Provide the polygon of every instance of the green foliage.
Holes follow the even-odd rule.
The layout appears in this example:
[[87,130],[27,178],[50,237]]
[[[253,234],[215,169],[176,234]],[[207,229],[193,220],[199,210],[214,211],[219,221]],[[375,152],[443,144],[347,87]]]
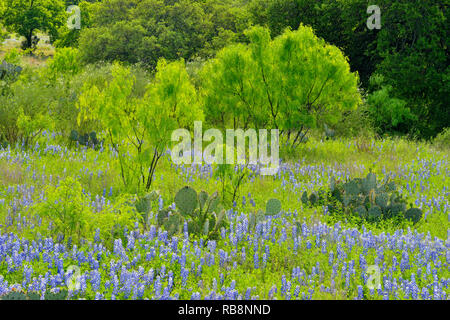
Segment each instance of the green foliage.
[[163,209],[158,211],[156,219],[158,226],[163,226],[170,236],[180,233],[183,229],[185,223],[187,223],[189,233],[199,237],[204,236],[208,239],[218,239],[220,228],[227,226],[227,222],[225,212],[219,204],[219,197],[217,191],[211,195],[202,190],[199,194],[192,188],[186,185],[176,193],[175,200],[176,210],[168,209]]
[[405,128],[413,121],[417,119],[416,117],[407,106],[407,102],[405,101],[391,96],[393,90],[392,86],[383,84],[384,80],[384,76],[375,74],[370,78],[370,82],[372,93],[370,93],[367,99],[369,113],[374,122],[375,127],[379,133],[398,131],[406,132]]
[[66,239],[70,238],[76,241],[89,238],[94,234],[95,230],[99,229],[103,239],[108,242],[112,237],[111,231],[118,228],[130,227],[132,222],[133,214],[131,207],[127,206],[127,197],[125,194],[112,205],[108,205],[100,212],[96,212],[90,205],[91,199],[86,195],[80,182],[70,177],[68,177],[60,182],[59,186],[54,186],[50,185],[45,188],[46,201],[36,203],[30,207],[30,213],[40,218],[44,219],[44,225],[50,229],[53,236],[61,235]]
[[[279,36],[288,27],[294,30],[298,29],[301,24],[311,26],[317,36],[341,49],[349,59],[352,71],[357,71],[365,87],[379,60],[378,56],[371,51],[376,47],[377,30],[368,30],[366,23],[368,16],[366,12],[369,4],[367,0],[348,0],[344,1],[326,0],[313,1],[307,0],[253,0],[249,2],[248,9],[255,24],[263,25],[269,27],[273,36]],[[383,8],[382,13],[389,9]]]
[[[28,71],[23,73],[13,82],[9,82],[8,88],[3,88],[4,90],[0,96],[0,141],[3,140],[13,144],[19,141],[24,143],[24,145],[31,145],[39,134],[44,130],[52,127],[51,117],[49,111],[52,105],[52,98],[50,98],[54,93],[51,87],[47,86],[46,81],[40,74],[35,74]],[[21,70],[20,68],[12,67],[15,70]]]
[[160,58],[175,60],[180,58],[189,59],[198,55],[205,57],[213,55],[215,51],[236,40],[245,28],[249,26],[249,18],[242,6],[235,1],[224,2],[219,0],[197,1],[129,0],[107,0],[92,5],[89,9],[89,20],[90,28],[82,28],[79,39],[79,47],[85,61],[89,62],[118,60],[133,63],[140,62],[154,68]]
[[448,110],[448,97],[450,93],[450,70],[448,60],[449,35],[450,30],[448,26],[449,14],[448,5],[439,0],[422,1],[418,0],[409,1],[404,3],[392,0],[385,0],[379,3],[382,13],[383,25],[377,37],[377,50],[382,60],[377,66],[377,72],[383,74],[387,83],[393,87],[398,98],[405,100],[416,118],[412,126],[408,127],[405,131],[427,138],[434,136],[450,123],[450,114]]
[[348,63],[340,50],[316,37],[310,28],[302,26],[296,31],[287,30],[282,35],[272,40],[267,29],[260,27],[249,29],[246,34],[250,40],[250,45],[234,45],[226,48],[219,52],[216,58],[204,67],[202,87],[203,91],[205,115],[211,123],[225,127],[230,125],[234,127],[277,128],[287,135],[288,141],[291,137],[293,144],[300,142],[298,137],[304,137],[306,128],[315,128],[319,122],[335,123],[339,121],[343,111],[354,109],[361,102],[357,87],[358,77],[350,72]]
[[56,50],[54,57],[48,65],[49,71],[54,77],[58,74],[64,74],[69,76],[73,76],[81,71],[81,67],[82,67],[79,55],[79,50],[72,48],[61,48]]
[[18,33],[26,39],[22,46],[26,49],[30,48],[34,49],[39,40],[34,34],[36,30],[48,32],[52,39],[57,38],[57,30],[65,21],[65,16],[66,18],[64,3],[62,0],[36,0],[32,1],[14,0],[4,0],[6,9],[3,14],[3,22],[9,31]]
[[[3,42],[7,35],[6,31],[5,33],[4,27],[2,23],[2,21],[0,21],[0,43]],[[0,16],[2,16],[3,18],[4,12],[6,9],[5,3],[4,1],[0,1]]]
[[112,71],[114,78],[101,90],[95,85],[85,85],[77,106],[79,110],[78,123],[91,120],[97,122],[99,127],[106,130],[109,142],[117,153],[121,170],[121,177],[125,186],[150,189],[156,167],[170,143],[171,132],[175,129],[181,127],[189,128],[193,126],[193,121],[202,119],[202,112],[196,101],[196,91],[190,82],[185,68],[184,61],[178,61],[167,64],[163,59],[158,64],[157,72],[154,80],[148,87],[143,97],[132,97],[133,89],[136,79],[130,68],[115,64]]
[[[405,2],[390,0],[381,0],[376,3],[381,9],[381,30],[369,30],[366,25],[368,5],[373,4],[365,0],[348,0],[344,1],[326,0],[315,1],[305,0],[278,0],[274,1],[252,0],[248,6],[253,23],[268,26],[274,36],[281,34],[287,26],[295,30],[302,24],[311,26],[317,35],[326,41],[342,49],[349,58],[352,71],[358,71],[364,88],[368,89],[370,77],[376,72],[383,75],[386,81],[384,91],[378,93],[385,106],[394,103],[395,108],[402,112],[394,114],[388,112],[388,117],[383,125],[391,124],[391,119],[400,120],[399,115],[406,115],[405,105],[409,108],[415,119],[411,125],[402,125],[396,128],[403,133],[410,133],[427,138],[435,135],[450,123],[449,114],[446,110],[449,84],[448,51],[449,30],[448,25],[449,15],[446,4],[439,0],[425,1],[416,0]],[[388,86],[392,87],[396,100],[385,91],[391,91]]]
[[442,148],[450,148],[450,127],[448,127],[438,134],[434,140],[434,144]]
[[68,4],[66,1],[66,6],[74,4],[80,8],[81,19],[80,24],[80,29],[69,29],[66,23],[61,26],[58,30],[58,39],[54,43],[55,47],[59,48],[66,47],[78,47],[79,38],[80,36],[81,30],[91,27],[91,13],[95,5],[95,1],[91,1],[70,1]]

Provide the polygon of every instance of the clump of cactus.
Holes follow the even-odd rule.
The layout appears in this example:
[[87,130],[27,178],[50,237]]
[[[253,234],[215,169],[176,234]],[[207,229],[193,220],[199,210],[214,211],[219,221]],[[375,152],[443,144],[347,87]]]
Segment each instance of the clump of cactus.
[[[422,218],[422,211],[417,208],[411,208],[407,210],[406,205],[406,201],[400,196],[396,190],[396,186],[394,182],[388,180],[380,184],[377,183],[376,174],[370,173],[364,178],[358,178],[342,183],[338,183],[333,179],[330,184],[330,193],[335,202],[340,203],[345,212],[353,212],[365,219],[371,221],[388,218],[399,217],[403,217],[415,223],[416,223]],[[327,207],[331,213],[337,209],[335,205],[331,204]]]
[[273,198],[274,199],[269,199],[266,203],[266,208],[265,212],[261,209],[256,212],[250,213],[249,220],[249,224],[251,228],[253,228],[259,223],[265,220],[267,216],[272,216],[276,215],[281,212],[282,206],[280,200]]
[[0,80],[5,80],[15,81],[20,74],[22,70],[22,67],[3,61],[0,65]]
[[170,208],[159,210],[156,217],[157,225],[164,228],[170,236],[183,231],[184,224],[187,223],[188,233],[200,236],[205,236],[209,239],[218,239],[220,227],[226,227],[227,224],[225,211],[219,204],[219,199],[217,191],[210,196],[205,190],[198,193],[191,187],[185,186],[176,193],[175,200],[176,210]]
[[[0,296],[0,300],[40,300],[40,296],[41,296],[39,292],[31,291],[13,290]],[[44,300],[66,300],[68,295],[67,289],[59,289],[58,292],[47,291],[44,296]]]
[[407,209],[406,202],[398,193],[394,182],[388,180],[382,183],[378,184],[376,174],[370,173],[364,178],[356,178],[343,183],[336,182],[333,178],[330,183],[329,192],[327,193],[322,190],[318,192],[314,192],[309,195],[306,191],[302,194],[301,201],[306,205],[327,204],[328,210],[331,213],[342,210],[345,213],[355,213],[365,220],[372,221],[389,218],[402,217],[416,223],[422,218],[422,211],[417,208],[413,208]]
[[72,130],[69,137],[70,141],[74,142],[78,142],[81,145],[86,146],[90,146],[94,148],[96,148],[99,144],[100,146],[101,141],[98,140],[96,132],[94,131],[88,134],[89,133],[82,134],[75,130]]

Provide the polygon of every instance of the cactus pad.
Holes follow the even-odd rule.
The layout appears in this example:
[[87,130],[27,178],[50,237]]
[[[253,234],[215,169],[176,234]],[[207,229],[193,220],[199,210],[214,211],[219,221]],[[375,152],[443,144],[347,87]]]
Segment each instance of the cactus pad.
[[175,197],[175,202],[176,206],[180,212],[183,216],[187,216],[192,215],[192,214],[197,207],[198,204],[197,195],[196,191],[193,188],[186,186],[184,187],[178,191]]
[[276,199],[271,199],[267,201],[266,206],[266,215],[274,215],[278,214],[281,210],[281,204],[280,200]]

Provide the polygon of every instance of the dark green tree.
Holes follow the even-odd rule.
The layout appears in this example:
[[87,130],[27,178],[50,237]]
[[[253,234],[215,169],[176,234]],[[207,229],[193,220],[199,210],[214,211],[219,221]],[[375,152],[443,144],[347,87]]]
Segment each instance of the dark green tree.
[[57,36],[57,30],[65,22],[66,16],[64,2],[61,0],[4,0],[6,10],[3,14],[3,22],[9,31],[15,32],[24,37],[25,37],[24,48],[32,48],[37,42],[32,40],[37,30],[48,33],[53,41]]
[[398,97],[407,101],[407,105],[417,117],[417,121],[408,131],[418,136],[428,138],[434,136],[444,128],[450,126],[450,114],[448,104],[448,98],[450,94],[450,62],[449,47],[450,35],[448,1],[437,0],[421,1],[417,0],[401,1],[386,0],[381,2],[382,18],[382,27],[377,38],[377,52],[383,59],[377,67],[377,72],[383,75],[387,83],[393,87],[395,93]]
[[142,62],[154,68],[159,58],[163,57],[170,60],[183,58],[187,60],[196,57],[208,58],[214,55],[217,50],[233,42],[243,40],[243,32],[249,25],[249,17],[244,5],[237,1],[213,0],[202,1],[174,0],[105,0],[91,6],[90,19],[91,27],[82,29],[79,41],[79,47],[85,61],[90,62],[102,60],[110,61],[117,60],[134,63]]

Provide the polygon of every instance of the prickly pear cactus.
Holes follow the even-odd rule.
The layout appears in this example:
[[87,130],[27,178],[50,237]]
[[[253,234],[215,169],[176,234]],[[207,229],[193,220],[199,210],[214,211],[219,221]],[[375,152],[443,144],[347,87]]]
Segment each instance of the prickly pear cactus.
[[0,300],[26,300],[26,294],[20,291],[10,291],[10,292],[4,295],[0,296]]
[[158,210],[157,217],[157,224],[159,227],[163,225],[166,219],[168,219],[169,215],[169,210],[167,209],[163,209],[159,211]]
[[32,292],[28,291],[30,292],[27,292],[27,296],[28,300],[40,300],[40,294],[36,292],[30,291]]
[[271,199],[266,202],[266,215],[274,215],[278,214],[281,210],[281,204],[280,200],[276,199]]
[[[339,202],[342,206],[343,212],[348,213],[352,212],[365,219],[373,221],[382,218],[391,218],[406,215],[406,202],[396,191],[395,183],[388,178],[378,186],[375,174],[370,173],[364,178],[356,178],[341,185],[337,184],[334,179],[331,180],[329,193],[332,201],[328,205],[329,212],[340,212],[336,206]],[[408,219],[415,221],[420,220],[419,209],[408,212]]]
[[386,210],[387,209],[389,197],[388,197],[387,193],[381,192],[382,193],[377,193],[375,197],[375,202],[378,206],[384,210]]
[[395,203],[391,203],[387,208],[389,218],[390,217],[395,217],[406,211],[406,206],[404,203],[400,203],[394,202]]
[[184,187],[178,191],[175,197],[175,202],[176,206],[180,212],[184,217],[189,216],[193,214],[198,205],[197,193],[194,189],[188,186]]
[[413,222],[413,223],[417,223],[422,217],[423,214],[421,210],[417,208],[409,208],[405,213],[405,218]]
[[311,205],[315,205],[317,202],[319,198],[320,197],[316,196],[318,195],[313,192],[309,197],[309,202],[310,200]]
[[306,191],[304,191],[302,195],[301,200],[303,203],[304,204],[306,205],[308,202],[308,196]]
[[144,214],[148,214],[150,212],[151,208],[151,201],[149,197],[141,197],[143,198],[139,198],[135,203],[135,205],[137,212]]
[[202,211],[204,210],[205,206],[206,203],[209,197],[208,193],[204,191],[201,191],[198,196],[199,204],[201,212]]
[[380,218],[382,214],[382,211],[380,207],[376,205],[371,207],[370,207],[368,211],[368,218],[371,220],[376,220]]
[[368,216],[368,212],[365,206],[363,205],[361,205],[357,207],[354,212],[358,214],[361,218],[367,218]]
[[355,181],[351,180],[343,185],[343,189],[344,189],[346,195],[352,196],[356,196],[360,191],[358,185]]
[[371,190],[373,190],[377,188],[376,177],[376,175],[372,173],[369,173],[366,178],[362,180],[362,192],[367,195],[369,194]]
[[164,223],[164,227],[166,231],[167,231],[169,236],[173,236],[175,234],[179,232],[182,225],[182,219],[178,214],[174,213],[171,213],[169,217],[165,219]]
[[68,292],[66,289],[62,289],[58,292],[56,293],[48,291],[45,294],[44,299],[47,300],[64,300],[67,298]]
[[206,203],[206,209],[207,213],[211,213],[215,211],[216,211],[217,208],[220,200],[217,192],[214,192],[208,199]]
[[220,229],[218,228],[221,228],[225,220],[225,210],[221,210],[217,216],[216,224],[215,225],[215,229],[216,231]]
[[0,80],[5,80],[7,79],[16,80],[17,78],[20,74],[22,70],[22,67],[3,61],[0,65]]
[[78,141],[78,132],[76,130],[72,130],[70,134],[69,139],[72,141]]

